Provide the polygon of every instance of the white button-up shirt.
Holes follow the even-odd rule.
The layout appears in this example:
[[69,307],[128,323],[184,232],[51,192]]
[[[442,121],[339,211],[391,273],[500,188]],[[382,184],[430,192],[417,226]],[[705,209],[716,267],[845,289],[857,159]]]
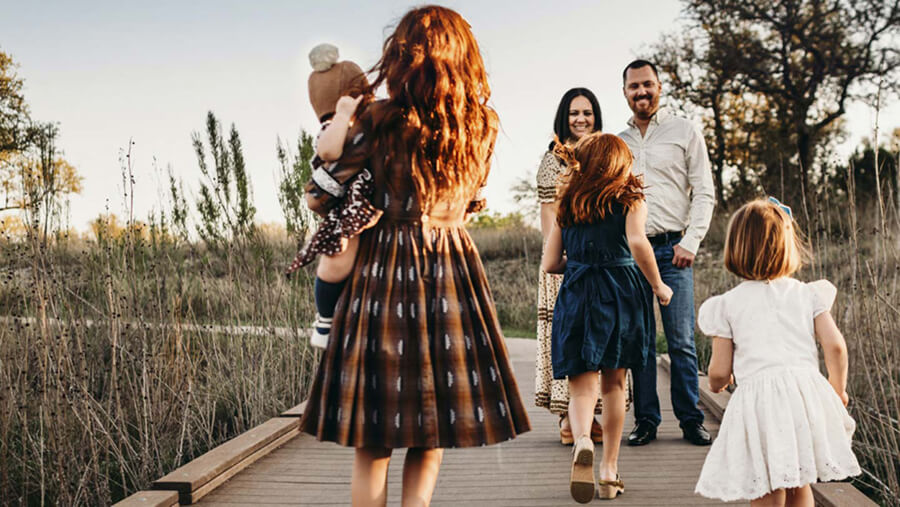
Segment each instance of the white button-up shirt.
[[686,119],[674,116],[661,108],[652,118],[643,137],[632,117],[628,122],[629,128],[619,134],[634,154],[633,174],[643,176],[648,213],[647,234],[651,236],[666,232],[687,230],[679,245],[695,255],[709,227],[715,203],[714,185],[705,141],[699,128]]

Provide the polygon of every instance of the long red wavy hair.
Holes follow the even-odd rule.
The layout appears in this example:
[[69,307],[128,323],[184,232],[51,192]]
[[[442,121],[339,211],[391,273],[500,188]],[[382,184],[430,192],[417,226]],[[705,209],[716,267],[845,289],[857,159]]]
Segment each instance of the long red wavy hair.
[[573,147],[557,142],[553,151],[568,166],[563,181],[564,186],[559,199],[557,222],[562,227],[593,223],[604,219],[614,203],[620,203],[626,210],[631,210],[644,198],[642,181],[631,172],[633,156],[626,143],[620,138],[612,134],[597,132],[583,136]]
[[390,142],[391,152],[411,155],[412,177],[423,211],[429,211],[439,198],[467,200],[485,180],[498,127],[497,114],[485,104],[490,97],[490,89],[480,50],[467,21],[455,11],[441,6],[424,6],[410,10],[399,22],[394,31],[385,41],[382,57],[370,72],[377,73],[369,88],[371,92],[385,83],[389,96],[386,113],[381,126],[375,126],[383,142]]

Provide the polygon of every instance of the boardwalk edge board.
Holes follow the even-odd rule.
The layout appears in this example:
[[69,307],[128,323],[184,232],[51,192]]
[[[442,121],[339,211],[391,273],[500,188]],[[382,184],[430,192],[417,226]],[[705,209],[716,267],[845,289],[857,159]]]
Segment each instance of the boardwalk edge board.
[[308,401],[304,401],[299,404],[281,413],[278,417],[294,417],[298,418],[303,416],[304,411]]
[[299,417],[275,417],[236,437],[227,441],[154,482],[152,486],[153,490],[170,490],[178,493],[181,504],[192,504],[229,478],[299,434]]
[[[849,482],[830,482],[828,483],[816,483],[812,485],[816,507],[877,507],[877,504],[867,497]],[[704,374],[700,373],[699,391],[701,403],[721,422],[726,406],[732,394],[726,390],[720,393],[715,393],[710,390]],[[671,374],[669,354],[660,354],[659,359],[660,366]]]
[[139,491],[115,504],[114,507],[172,507],[179,506],[179,495],[177,491],[148,490],[150,491]]

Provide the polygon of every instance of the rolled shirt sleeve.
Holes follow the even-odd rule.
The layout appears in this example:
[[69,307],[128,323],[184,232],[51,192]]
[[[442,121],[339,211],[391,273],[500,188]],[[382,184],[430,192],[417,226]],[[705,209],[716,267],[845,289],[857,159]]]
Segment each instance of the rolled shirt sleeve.
[[683,239],[680,243],[681,247],[695,255],[700,244],[708,231],[715,205],[715,194],[710,162],[705,141],[701,132],[694,124],[685,151],[685,158],[688,180],[691,187],[690,220]]

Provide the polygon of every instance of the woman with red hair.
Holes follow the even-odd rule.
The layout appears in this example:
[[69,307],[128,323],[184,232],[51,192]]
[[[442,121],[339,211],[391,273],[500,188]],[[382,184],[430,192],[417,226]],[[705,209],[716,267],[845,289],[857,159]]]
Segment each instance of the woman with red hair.
[[509,440],[531,428],[518,391],[479,254],[463,226],[465,216],[484,206],[478,194],[485,183],[498,126],[497,114],[486,105],[491,93],[480,52],[467,22],[455,11],[434,5],[409,10],[386,41],[369,90],[385,85],[389,98],[359,107],[340,160],[324,174],[319,174],[309,199],[327,202],[338,197],[342,183],[367,167],[373,176],[373,205],[384,212],[377,224],[360,235],[358,255],[350,279],[338,303],[330,337],[301,422],[302,430],[325,440],[356,448],[352,480],[353,505],[385,505],[386,479],[392,448],[408,448],[403,474],[402,505],[427,505],[431,500],[444,448],[482,446]]
[[[575,443],[569,490],[576,501],[587,504],[593,497],[598,484],[600,497],[610,499],[624,492],[624,484],[618,476],[617,461],[626,405],[626,368],[641,368],[646,360],[651,338],[653,310],[647,303],[642,273],[663,305],[667,305],[673,292],[660,278],[652,248],[644,232],[647,212],[640,180],[631,173],[633,157],[626,143],[612,134],[593,133],[582,137],[575,146],[557,145],[556,151],[568,168],[558,200],[558,214],[543,251],[542,268],[549,273],[564,273],[553,315],[551,354],[554,378],[569,380],[569,417]],[[598,392],[598,371],[602,403],[603,454],[597,482],[593,473],[594,446],[590,433]]]

